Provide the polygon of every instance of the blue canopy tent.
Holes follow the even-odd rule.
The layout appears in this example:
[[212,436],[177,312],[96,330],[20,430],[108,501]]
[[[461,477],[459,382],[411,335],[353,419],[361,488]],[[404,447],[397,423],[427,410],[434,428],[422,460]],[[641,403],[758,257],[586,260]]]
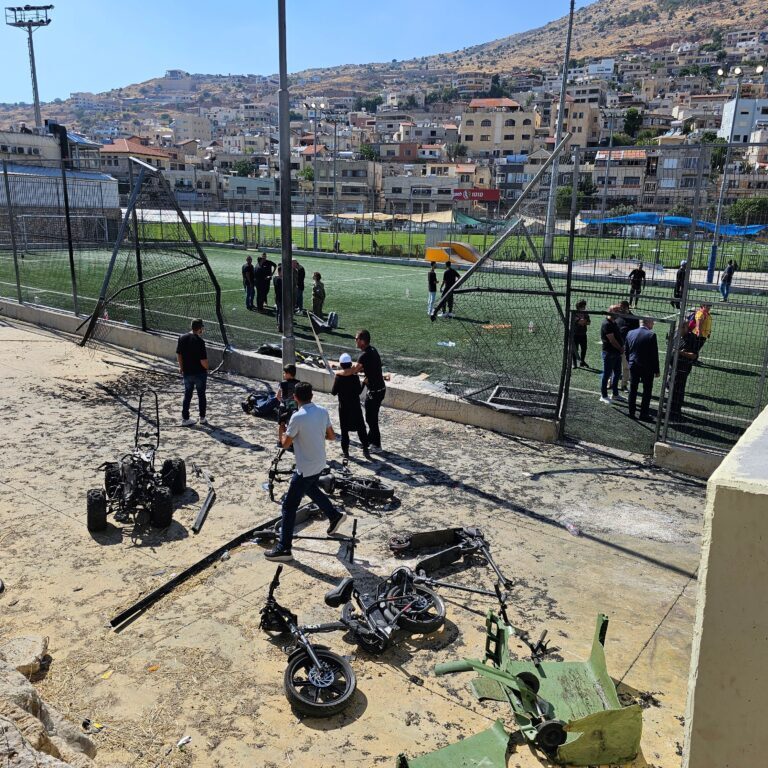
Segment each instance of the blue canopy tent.
[[[687,217],[666,215],[648,212],[640,212],[617,217],[582,219],[583,223],[589,225],[609,224],[628,225],[680,227],[690,228],[693,219]],[[753,236],[768,228],[768,224],[754,225],[748,225],[720,224],[719,229],[720,235],[728,237]],[[716,228],[715,223],[697,220],[696,224],[698,228],[714,233]]]

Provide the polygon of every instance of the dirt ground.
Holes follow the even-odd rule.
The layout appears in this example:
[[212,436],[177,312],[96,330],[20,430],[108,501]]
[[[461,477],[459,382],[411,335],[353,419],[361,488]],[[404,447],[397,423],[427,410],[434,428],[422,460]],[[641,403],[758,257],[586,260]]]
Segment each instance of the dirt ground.
[[[468,687],[470,675],[434,676],[434,663],[484,654],[484,614],[493,601],[443,591],[449,615],[444,629],[434,635],[407,637],[378,659],[360,651],[340,632],[321,640],[350,658],[359,682],[351,708],[328,720],[300,718],[292,712],[282,690],[285,641],[271,640],[258,628],[259,612],[275,567],[264,560],[262,546],[247,544],[169,595],[118,634],[107,621],[139,597],[243,531],[279,513],[262,486],[274,448],[275,424],[244,415],[238,403],[259,382],[218,374],[210,379],[210,429],[179,427],[180,383],[170,363],[111,348],[81,349],[65,336],[15,323],[0,322],[0,398],[3,408],[3,448],[0,469],[0,576],[7,587],[0,597],[0,640],[28,632],[50,637],[51,668],[36,685],[48,700],[77,723],[87,717],[106,726],[96,737],[99,766],[262,766],[269,767],[394,766],[399,751],[414,757],[486,729],[497,716],[512,724],[508,709],[474,700]],[[295,562],[286,566],[279,597],[306,622],[333,621],[336,612],[324,605],[321,595],[347,573],[368,580],[388,574],[397,563],[385,544],[392,533],[462,525],[480,526],[503,570],[515,581],[509,612],[513,622],[537,635],[545,628],[565,659],[586,659],[598,610],[610,615],[606,649],[609,671],[645,703],[642,754],[633,765],[673,768],[680,760],[704,489],[701,482],[591,451],[542,444],[384,408],[381,419],[386,451],[359,469],[394,483],[400,506],[379,514],[352,507],[361,540],[354,566],[344,561],[341,546],[326,542],[295,542]],[[132,442],[137,393],[148,386],[158,389],[163,431],[160,458],[178,455],[213,472],[219,496],[200,535],[189,530],[207,488],[191,474],[171,528],[131,537],[131,527],[111,525],[105,534],[88,534],[85,518],[86,490],[100,484],[99,464],[127,450]],[[492,587],[492,573],[484,564],[453,570],[454,581]],[[543,762],[527,747],[519,747],[509,758],[509,767],[539,766]],[[340,447],[331,445],[328,458],[340,461]],[[186,735],[192,741],[181,750],[175,744]],[[310,532],[323,533],[325,524],[317,522]]]

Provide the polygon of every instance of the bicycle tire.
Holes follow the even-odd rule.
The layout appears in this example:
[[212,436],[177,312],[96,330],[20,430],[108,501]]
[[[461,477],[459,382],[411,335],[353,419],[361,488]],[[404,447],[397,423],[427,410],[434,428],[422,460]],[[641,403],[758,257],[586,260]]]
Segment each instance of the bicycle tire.
[[416,604],[404,611],[397,619],[397,624],[401,629],[418,634],[428,634],[441,628],[445,622],[446,610],[444,602],[437,593],[421,585],[412,585],[405,592],[402,586],[394,586],[388,591],[387,596],[390,611],[399,610],[415,597],[419,598]]
[[288,701],[296,712],[313,717],[329,717],[339,713],[348,706],[356,688],[356,677],[350,664],[342,657],[327,649],[314,648],[314,653],[325,667],[319,674],[330,682],[318,686],[311,679],[317,672],[309,655],[302,649],[290,656],[284,675],[284,688]]
[[392,498],[394,494],[394,487],[387,484],[375,477],[368,478],[356,477],[357,478],[340,480],[338,484],[342,492],[346,493],[366,501],[386,501]]

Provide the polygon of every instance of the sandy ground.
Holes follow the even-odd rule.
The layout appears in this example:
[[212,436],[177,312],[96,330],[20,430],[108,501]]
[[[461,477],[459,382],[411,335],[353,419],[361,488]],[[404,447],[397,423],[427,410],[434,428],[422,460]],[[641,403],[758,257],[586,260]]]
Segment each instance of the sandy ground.
[[[0,575],[7,587],[0,597],[0,638],[36,632],[50,637],[51,669],[37,684],[43,696],[78,723],[86,717],[107,726],[97,736],[100,766],[393,766],[400,750],[414,757],[482,730],[509,710],[473,700],[466,675],[435,678],[434,663],[483,654],[485,612],[492,602],[443,591],[449,615],[444,629],[432,636],[407,638],[378,659],[358,650],[343,634],[324,635],[323,641],[352,660],[359,687],[349,710],[329,720],[302,719],[293,714],[282,691],[284,649],[258,629],[259,611],[274,569],[256,545],[245,546],[171,594],[118,634],[107,626],[111,616],[227,540],[278,513],[262,487],[273,450],[275,425],[243,414],[238,403],[256,382],[216,374],[209,385],[211,429],[179,428],[180,384],[169,363],[110,348],[81,349],[64,336],[18,324],[0,324],[0,397],[3,407],[3,448],[0,469]],[[336,613],[322,603],[322,594],[346,573],[369,580],[389,573],[396,563],[385,543],[394,532],[473,524],[482,527],[503,570],[515,580],[509,618],[533,634],[546,628],[565,659],[586,658],[598,610],[611,616],[606,649],[611,676],[646,696],[642,753],[634,766],[679,766],[704,490],[702,483],[602,454],[511,438],[426,417],[384,409],[382,421],[386,453],[360,472],[376,473],[395,485],[400,506],[380,515],[355,508],[361,540],[355,565],[344,562],[340,546],[324,542],[296,543],[296,561],[286,567],[279,597],[306,622],[332,621]],[[206,487],[192,475],[169,530],[132,537],[130,527],[110,525],[108,532],[91,536],[85,526],[85,491],[101,482],[97,466],[131,447],[137,393],[150,385],[159,391],[163,432],[160,458],[178,455],[207,467],[217,476],[218,499],[200,536],[189,531]],[[454,569],[456,581],[492,586],[488,567]],[[523,746],[510,756],[509,766],[541,766],[538,756]],[[188,734],[192,742],[181,751],[174,744]],[[340,461],[340,448],[331,445],[328,457]],[[564,528],[566,522],[581,529],[577,537]],[[314,523],[312,533],[323,533],[324,523]]]

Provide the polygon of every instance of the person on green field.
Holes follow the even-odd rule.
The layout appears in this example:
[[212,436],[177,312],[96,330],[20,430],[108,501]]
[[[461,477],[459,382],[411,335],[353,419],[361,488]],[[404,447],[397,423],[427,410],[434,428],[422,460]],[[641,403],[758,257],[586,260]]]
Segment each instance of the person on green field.
[[326,296],[324,285],[322,281],[321,273],[317,272],[314,272],[312,277],[313,281],[312,292],[312,313],[318,317],[323,319],[323,306]]
[[629,282],[630,286],[629,297],[629,306],[638,306],[639,297],[646,284],[646,273],[643,268],[643,263],[639,261],[638,267],[632,270],[629,275]]

